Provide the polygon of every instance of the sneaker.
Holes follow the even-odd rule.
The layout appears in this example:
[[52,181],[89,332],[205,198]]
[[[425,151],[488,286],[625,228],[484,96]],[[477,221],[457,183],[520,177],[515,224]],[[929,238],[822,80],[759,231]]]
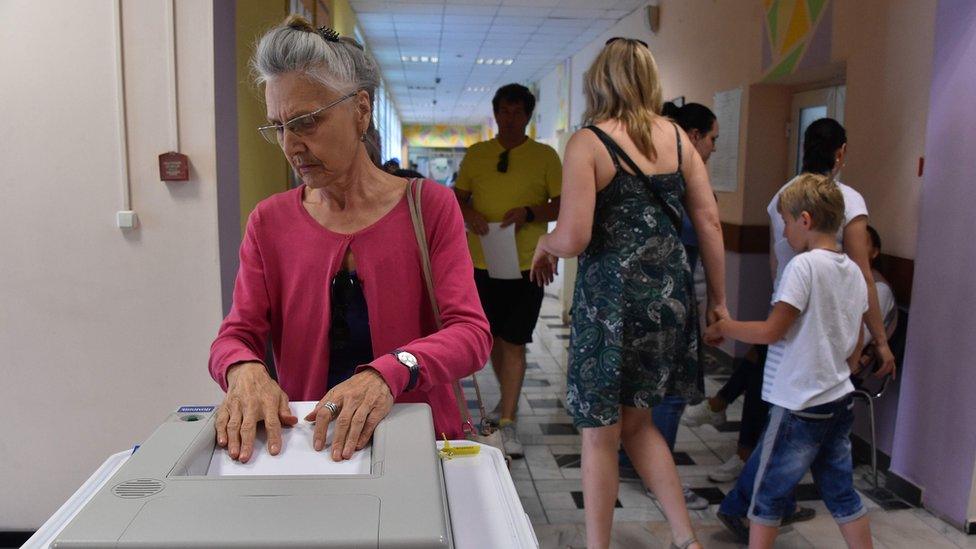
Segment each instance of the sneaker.
[[641,480],[636,470],[633,466],[624,465],[620,464],[622,465],[618,465],[619,471],[619,480],[622,482],[640,482]]
[[708,473],[708,479],[714,482],[731,482],[738,478],[744,467],[745,463],[737,454],[733,454],[728,460]]
[[519,440],[515,422],[508,422],[499,428],[501,432],[503,441],[503,445],[507,454],[514,459],[517,458],[522,458],[524,454],[523,447]]
[[722,524],[728,529],[739,543],[744,544],[749,544],[749,529],[742,517],[724,514],[725,513],[717,512],[717,517]]
[[816,513],[815,509],[806,507],[797,506],[797,507],[793,514],[782,520],[782,525],[786,525],[801,522],[809,521],[815,517]]
[[[687,486],[683,486],[683,493],[687,510],[703,510],[708,508],[709,504],[708,500],[700,496]],[[649,488],[645,487],[645,494],[657,503],[657,499],[655,495]]]
[[711,411],[707,399],[699,403],[694,405],[687,406],[681,418],[681,424],[690,427],[698,427],[705,424],[710,424],[717,427],[725,423],[727,419],[725,410],[718,412]]
[[[491,411],[486,414],[486,421],[492,425],[499,426],[501,421],[501,403],[499,402]],[[516,415],[519,409],[516,406]]]

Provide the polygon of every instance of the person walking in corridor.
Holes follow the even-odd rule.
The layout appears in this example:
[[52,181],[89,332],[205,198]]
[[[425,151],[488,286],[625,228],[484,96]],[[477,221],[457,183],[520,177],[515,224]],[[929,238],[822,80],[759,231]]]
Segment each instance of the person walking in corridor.
[[644,483],[657,495],[671,528],[674,547],[702,547],[695,539],[673,456],[647,410],[669,395],[700,398],[699,377],[700,362],[699,327],[691,269],[680,237],[682,213],[687,209],[698,236],[706,274],[709,323],[729,316],[725,304],[723,243],[717,208],[703,161],[679,126],[661,115],[662,91],[655,60],[645,42],[616,37],[608,42],[584,76],[587,127],[572,136],[565,152],[564,186],[567,196],[554,232],[539,239],[532,266],[532,279],[542,284],[553,281],[557,257],[580,256],[574,296],[568,367],[567,407],[582,435],[582,472],[587,544],[591,549],[608,547],[615,503],[619,486],[617,449],[621,441]]
[[[547,230],[547,224],[558,216],[562,173],[560,160],[555,150],[528,137],[525,131],[535,106],[535,98],[527,88],[518,84],[509,84],[498,89],[492,101],[498,132],[496,138],[473,145],[463,159],[454,189],[468,228],[468,242],[475,268],[475,279],[482,304],[489,321],[493,338],[491,362],[500,386],[501,399],[490,418],[500,426],[506,451],[513,457],[521,457],[523,452],[515,424],[518,401],[526,369],[526,344],[531,342],[543,299],[543,290],[529,281],[529,269],[537,241]],[[488,222],[499,223],[501,228],[514,225],[521,278],[509,280],[490,278],[480,240],[489,230]]]

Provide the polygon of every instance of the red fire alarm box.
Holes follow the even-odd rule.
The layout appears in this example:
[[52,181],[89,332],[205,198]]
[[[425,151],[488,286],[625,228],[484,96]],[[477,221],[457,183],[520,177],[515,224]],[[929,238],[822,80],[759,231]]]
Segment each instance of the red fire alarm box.
[[186,155],[176,152],[169,152],[159,155],[159,163],[160,179],[163,181],[187,181],[189,178],[189,161]]

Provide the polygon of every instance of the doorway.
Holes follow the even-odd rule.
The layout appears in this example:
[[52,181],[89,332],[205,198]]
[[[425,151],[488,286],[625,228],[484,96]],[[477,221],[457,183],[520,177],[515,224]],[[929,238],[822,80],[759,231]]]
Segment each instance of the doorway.
[[843,125],[844,121],[844,106],[846,95],[846,85],[835,86],[796,93],[793,96],[791,113],[790,152],[789,164],[792,176],[800,173],[802,165],[803,138],[806,130],[812,122],[825,117],[834,119]]

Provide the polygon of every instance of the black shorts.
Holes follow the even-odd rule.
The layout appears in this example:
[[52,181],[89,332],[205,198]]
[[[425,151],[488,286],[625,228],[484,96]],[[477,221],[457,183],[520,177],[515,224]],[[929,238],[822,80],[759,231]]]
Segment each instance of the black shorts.
[[492,335],[503,339],[507,342],[516,345],[523,345],[532,342],[532,336],[541,308],[544,293],[544,289],[529,280],[529,271],[522,271],[522,279],[503,280],[490,278],[487,270],[475,269],[475,279],[481,303],[489,322]]

